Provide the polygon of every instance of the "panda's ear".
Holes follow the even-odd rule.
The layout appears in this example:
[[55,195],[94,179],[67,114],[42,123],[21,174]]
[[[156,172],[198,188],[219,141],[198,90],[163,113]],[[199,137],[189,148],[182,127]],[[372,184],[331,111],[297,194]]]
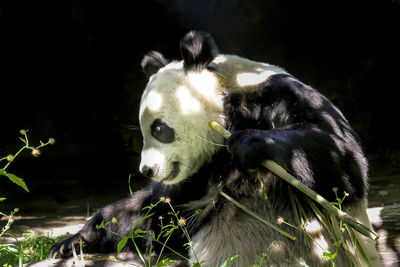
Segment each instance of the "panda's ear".
[[154,74],[158,72],[158,70],[168,64],[168,60],[164,58],[164,56],[160,53],[156,51],[149,51],[144,57],[141,62],[141,66],[144,73],[149,77]]
[[196,31],[192,31],[187,33],[180,42],[180,49],[182,57],[184,61],[184,66],[186,70],[196,69],[199,70],[204,69],[218,54],[218,49],[216,45],[214,40],[211,35],[205,32]]

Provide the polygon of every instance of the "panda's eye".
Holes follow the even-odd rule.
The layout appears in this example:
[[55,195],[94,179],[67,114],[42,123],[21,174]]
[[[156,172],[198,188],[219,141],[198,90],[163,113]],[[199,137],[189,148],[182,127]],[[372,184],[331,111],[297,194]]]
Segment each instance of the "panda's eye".
[[175,139],[175,133],[173,129],[159,119],[157,119],[152,123],[151,128],[151,133],[154,138],[163,143],[170,143],[174,141]]

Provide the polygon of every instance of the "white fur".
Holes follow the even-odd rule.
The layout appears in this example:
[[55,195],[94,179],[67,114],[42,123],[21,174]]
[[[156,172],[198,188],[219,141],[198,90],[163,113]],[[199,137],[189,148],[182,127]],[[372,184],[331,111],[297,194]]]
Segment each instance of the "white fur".
[[[163,179],[167,177],[172,170],[164,167],[169,165],[167,161],[167,156],[162,150],[152,147],[151,147],[147,149],[143,149],[141,153],[141,162],[139,168],[140,169],[142,170],[145,166],[150,167],[151,167],[155,170],[159,169],[158,172],[158,178]],[[159,168],[162,166],[161,170]]]
[[[220,148],[217,144],[223,144],[223,138],[208,126],[209,120],[214,120],[224,125],[223,108],[223,95],[230,92],[252,93],[264,85],[273,74],[287,74],[284,70],[278,67],[245,59],[240,57],[228,55],[220,55],[213,60],[217,70],[215,73],[207,70],[185,72],[182,62],[172,62],[160,70],[150,78],[142,97],[140,111],[140,122],[144,143],[140,167],[153,167],[155,171],[153,179],[162,180],[172,172],[172,162],[180,162],[180,172],[173,180],[163,181],[167,184],[177,184],[198,171],[203,164],[210,161],[213,154]],[[320,266],[326,263],[321,255],[322,248],[329,246],[334,249],[321,225],[315,221],[310,227],[310,232],[317,240],[312,249],[304,244],[303,235],[298,234],[298,240],[294,242],[285,237],[244,213],[235,211],[231,204],[226,204],[220,212],[220,216],[216,216],[193,237],[195,255],[201,260],[205,260],[204,266],[218,266],[226,259],[240,253],[239,258],[233,261],[230,266],[242,266],[255,263],[262,253],[272,252],[268,260],[271,266],[293,266],[296,260],[305,262],[311,266]],[[167,144],[159,142],[151,136],[150,127],[155,119],[160,119],[175,130],[175,141]],[[258,207],[257,214],[270,221],[275,221],[274,204],[260,197],[261,202],[257,204],[249,203]],[[371,227],[365,212],[366,206],[366,199],[354,205],[352,215],[369,227]],[[375,267],[379,265],[379,257],[371,240],[361,237]],[[211,208],[218,194],[214,192],[207,198],[193,204],[204,204],[203,211]],[[282,216],[289,221],[294,221],[292,210],[288,210]],[[193,252],[191,258],[195,260]],[[242,204],[246,204],[242,198]]]
[[[208,126],[208,121],[214,120],[224,125],[222,95],[220,91],[218,78],[211,72],[207,70],[186,73],[181,62],[173,62],[159,70],[150,80],[142,96],[140,110],[140,123],[144,139],[144,143],[140,168],[145,166],[150,167],[155,171],[153,179],[158,181],[167,177],[172,170],[172,162],[179,162],[180,172],[173,180],[165,180],[165,184],[175,184],[180,182],[195,173],[205,162],[209,162],[212,156],[219,147],[214,144],[223,144],[223,139]],[[155,119],[160,119],[175,130],[176,138],[174,142],[165,144],[158,141],[151,135],[150,126]],[[151,149],[158,151],[158,155],[162,154],[164,160],[158,162],[152,157],[146,156]]]
[[[268,64],[251,61],[240,57],[229,55],[220,55],[212,62],[218,66],[218,72],[211,72],[206,69],[186,72],[182,62],[172,62],[159,70],[156,74],[152,75],[142,96],[139,114],[144,143],[140,168],[149,167],[155,171],[153,179],[159,181],[167,177],[172,170],[172,162],[180,162],[180,171],[176,179],[163,181],[167,184],[173,184],[178,183],[195,173],[204,163],[208,162],[219,146],[215,145],[223,142],[222,138],[207,125],[210,120],[214,120],[224,125],[223,108],[223,95],[228,91],[252,91],[260,87],[262,83],[266,82],[270,76],[279,73],[286,73],[283,69]],[[176,131],[176,141],[169,144],[164,144],[156,140],[151,136],[150,129],[151,123],[156,119],[160,119]],[[149,156],[152,148],[158,151],[157,157]],[[161,154],[164,160],[157,161]]]
[[[306,241],[302,232],[291,228],[286,228],[285,230],[296,236],[298,240],[294,241],[289,239],[245,213],[239,212],[234,212],[232,205],[226,204],[221,212],[221,216],[214,217],[211,222],[193,237],[194,249],[194,253],[191,253],[191,260],[196,261],[195,253],[199,261],[206,261],[202,266],[207,267],[219,266],[225,260],[239,253],[239,256],[228,266],[235,267],[241,267],[247,264],[251,266],[256,263],[263,253],[267,253],[267,266],[328,266],[329,262],[323,257],[323,252],[328,251],[334,252],[336,249],[332,243],[329,235],[324,229],[322,224],[315,218],[305,226],[306,231],[313,237],[310,248],[307,244],[308,240]],[[366,226],[372,229],[365,211],[367,200],[364,199],[351,206],[352,211],[351,215]],[[256,211],[259,216],[271,222],[276,220],[276,215],[273,210],[274,203],[269,201],[260,202]],[[380,260],[375,247],[375,242],[359,234],[367,253],[372,261],[372,266],[376,267],[380,266]],[[281,214],[287,222],[294,224],[295,219],[291,210],[286,210]],[[338,255],[334,262],[339,266],[350,266],[348,260]],[[246,200],[241,199],[242,204],[246,205]],[[256,232],[253,228],[257,228]]]
[[264,63],[252,61],[244,58],[232,55],[220,55],[214,59],[213,63],[217,65],[218,74],[220,86],[226,90],[231,91],[251,92],[260,88],[267,81],[270,76],[277,74],[287,74],[287,72],[281,68],[276,66]]
[[199,113],[203,107],[201,103],[199,102],[195,96],[193,96],[187,88],[183,86],[180,86],[176,91],[176,99],[177,99],[180,106],[180,110],[183,115],[187,115],[191,113]]

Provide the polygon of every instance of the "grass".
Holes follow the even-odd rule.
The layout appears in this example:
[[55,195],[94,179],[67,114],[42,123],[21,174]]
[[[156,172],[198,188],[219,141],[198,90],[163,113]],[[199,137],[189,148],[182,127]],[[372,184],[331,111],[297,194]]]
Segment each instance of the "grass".
[[23,234],[23,238],[21,241],[17,240],[16,237],[11,234],[6,235],[16,238],[14,243],[7,242],[7,244],[0,244],[0,266],[6,267],[7,266],[17,266],[23,263],[35,262],[47,259],[49,258],[49,251],[52,245],[64,239],[64,236],[58,237],[53,237],[47,234],[39,234],[33,231],[29,231]]

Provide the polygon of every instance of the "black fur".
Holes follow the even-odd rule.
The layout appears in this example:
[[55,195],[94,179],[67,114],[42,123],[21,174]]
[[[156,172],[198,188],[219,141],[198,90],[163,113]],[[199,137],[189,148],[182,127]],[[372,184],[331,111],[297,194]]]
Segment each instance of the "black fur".
[[[79,243],[82,239],[85,252],[116,252],[118,243],[121,239],[120,236],[126,236],[130,234],[135,223],[144,216],[147,210],[141,209],[158,202],[161,197],[169,197],[173,206],[180,212],[180,216],[187,218],[193,214],[195,210],[180,209],[179,207],[191,201],[195,201],[207,195],[208,184],[203,177],[208,177],[211,183],[217,184],[221,177],[226,177],[231,169],[230,156],[226,150],[221,150],[214,155],[212,163],[208,164],[202,168],[192,177],[182,185],[174,186],[166,186],[161,183],[154,183],[139,191],[135,192],[133,196],[111,204],[99,210],[79,232],[67,239],[54,245],[49,252],[51,256],[57,258],[66,258],[72,255],[72,245],[79,248]],[[163,217],[164,222],[169,223],[171,219],[171,210],[167,204],[161,203],[152,209],[153,215],[137,227],[143,230],[153,230],[158,234],[160,231],[160,224],[159,217]],[[168,241],[168,246],[181,253],[187,256],[187,250],[184,248],[185,238],[181,232],[177,230]],[[211,214],[208,212],[196,217],[194,221],[188,223],[187,228],[190,234],[196,233],[202,225],[206,223],[210,218]],[[148,243],[145,239],[137,239],[135,241],[142,252],[147,253],[149,248]],[[98,229],[95,227],[103,222],[110,222],[113,218],[117,218],[117,223],[112,223],[107,226],[108,231]],[[134,245],[130,239],[123,251],[135,251]],[[154,243],[156,251],[159,251],[160,247]],[[220,168],[220,166],[225,166],[228,168]]]
[[[337,187],[339,193],[349,192],[347,203],[358,201],[366,195],[368,167],[357,136],[339,110],[327,99],[317,91],[289,75],[278,74],[270,77],[257,91],[250,93],[226,93],[224,100],[224,111],[226,119],[226,126],[233,134],[227,142],[231,155],[224,147],[215,153],[210,163],[206,163],[198,172],[178,185],[166,186],[160,183],[155,183],[136,193],[132,197],[110,205],[98,211],[82,230],[70,238],[53,246],[50,254],[56,257],[66,257],[71,255],[71,244],[84,239],[84,251],[115,251],[120,237],[95,228],[103,221],[110,221],[114,216],[119,222],[107,225],[110,230],[121,235],[129,234],[133,226],[146,212],[142,208],[159,201],[160,197],[169,196],[174,207],[181,212],[181,216],[188,217],[199,208],[203,211],[186,224],[191,237],[216,218],[223,218],[224,223],[235,223],[242,218],[238,209],[219,195],[217,191],[221,190],[256,211],[264,209],[264,215],[275,218],[279,215],[292,216],[288,195],[289,185],[266,170],[260,168],[260,161],[270,159],[278,163],[308,186],[330,200],[336,199],[332,188]],[[186,69],[203,68],[214,58],[217,51],[214,41],[208,34],[191,32],[181,42],[181,49]],[[154,215],[140,225],[141,230],[159,230],[159,216],[163,216],[166,223],[170,221],[168,205],[162,203],[153,209]],[[157,67],[166,63],[165,59],[159,57],[159,53],[152,53],[152,56],[147,55],[142,63],[143,68],[153,72]],[[269,198],[266,202],[259,193],[260,186],[249,169],[259,168]],[[185,252],[182,245],[188,241],[181,234],[175,233],[169,243],[170,247]],[[136,241],[143,251],[149,248],[148,243],[144,239]],[[133,243],[128,243],[125,250],[134,250]],[[268,231],[263,228],[254,228],[255,237],[258,231]],[[255,250],[261,245],[262,241],[253,245]],[[272,238],[285,238],[276,235]]]
[[154,138],[163,143],[171,143],[175,141],[175,131],[165,123],[159,119],[157,119],[152,123],[151,128],[151,133]]
[[227,126],[233,134],[228,141],[232,156],[240,171],[247,174],[247,170],[258,167],[261,161],[268,159],[275,161],[311,188],[330,200],[334,200],[333,187],[337,187],[339,192],[346,192],[350,194],[348,201],[358,200],[365,196],[367,184],[367,165],[357,136],[339,110],[327,99],[314,89],[305,85],[290,75],[278,74],[269,78],[261,91],[250,95],[237,94],[229,95],[225,100],[225,114],[228,119]]
[[149,77],[154,74],[158,72],[158,70],[168,64],[168,60],[164,58],[164,56],[160,53],[156,51],[151,51],[146,54],[141,62],[141,66],[144,73]]
[[213,38],[208,33],[195,31],[192,31],[187,34],[183,38],[180,43],[180,49],[182,57],[184,61],[184,66],[186,70],[197,69],[195,70],[200,70],[206,67],[218,54],[218,49]]

